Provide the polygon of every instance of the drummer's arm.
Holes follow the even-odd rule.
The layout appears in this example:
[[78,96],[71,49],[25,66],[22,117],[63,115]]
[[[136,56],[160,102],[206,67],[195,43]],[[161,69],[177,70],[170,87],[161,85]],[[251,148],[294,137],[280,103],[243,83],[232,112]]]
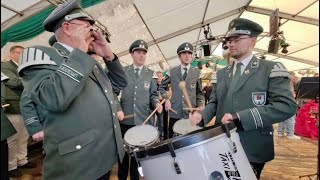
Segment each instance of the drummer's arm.
[[161,95],[164,99],[168,99],[168,96],[166,90],[167,89],[169,84],[170,84],[171,80],[170,79],[170,74],[167,74],[166,78],[164,79],[159,87],[159,92],[160,90]]
[[204,99],[205,99],[203,94],[202,87],[202,83],[201,83],[202,81],[200,77],[197,82],[196,89],[196,95],[197,107],[198,107],[202,108],[204,104]]
[[121,105],[118,97],[121,91],[122,90],[117,89],[113,89],[113,95],[115,103],[117,107],[117,112],[122,111]]
[[215,115],[216,115],[217,105],[218,104],[216,94],[216,86],[213,86],[212,89],[212,91],[208,102],[204,109],[201,113],[204,125],[208,124]]
[[159,98],[159,96],[157,90],[157,83],[155,79],[152,79],[151,81],[149,93],[150,93],[150,103],[151,103],[153,108],[155,109],[158,103],[160,103]]

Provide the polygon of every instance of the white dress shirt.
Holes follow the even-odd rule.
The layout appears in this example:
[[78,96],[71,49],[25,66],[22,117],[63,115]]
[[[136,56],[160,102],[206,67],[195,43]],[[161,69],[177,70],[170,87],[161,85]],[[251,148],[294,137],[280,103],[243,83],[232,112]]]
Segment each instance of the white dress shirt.
[[181,74],[183,75],[185,72],[184,68],[187,68],[187,74],[190,68],[190,64],[189,64],[186,66],[185,66],[181,64]]
[[133,64],[134,69],[134,73],[136,73],[136,68],[140,69],[139,70],[138,74],[140,75],[141,73],[141,69],[142,71],[143,66],[141,66],[139,67]]
[[241,76],[242,74],[249,63],[253,56],[252,54],[250,55],[241,61],[235,60],[234,63],[233,70],[233,74],[235,74],[237,66],[236,68],[236,65],[240,62],[242,63],[241,68]]

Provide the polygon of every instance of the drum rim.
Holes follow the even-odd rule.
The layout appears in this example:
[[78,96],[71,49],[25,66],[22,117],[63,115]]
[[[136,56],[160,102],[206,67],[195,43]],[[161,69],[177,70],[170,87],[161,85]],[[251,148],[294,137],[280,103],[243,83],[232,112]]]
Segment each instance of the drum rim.
[[[148,124],[144,124],[142,125],[137,125],[132,127],[128,129],[126,133],[125,133],[123,137],[123,141],[125,144],[126,145],[130,147],[145,147],[150,145],[157,141],[159,138],[159,133],[157,129],[153,126]],[[125,136],[129,130],[133,128],[137,127],[140,126],[153,127],[151,128],[157,131],[154,131],[158,133],[157,134],[156,138],[152,140],[153,141],[146,143],[148,144],[138,145],[134,145],[130,144],[126,141]]]
[[[215,137],[225,133],[225,129],[224,127],[219,125],[214,125],[216,126],[205,127],[202,129],[197,130],[181,136],[179,136],[169,139],[156,143],[153,144],[145,148],[137,150],[136,152],[138,160],[139,159],[145,159],[147,158],[156,156],[170,152],[168,146],[168,142],[171,141],[175,150],[179,150],[187,147],[191,147]],[[227,125],[230,131],[235,131],[236,127],[233,123],[231,123]]]
[[[177,132],[177,128],[174,127],[177,127],[177,124],[180,120],[180,122],[187,121],[190,119],[181,119],[179,120],[175,123],[174,124],[172,128],[172,129],[175,134],[183,135],[185,135],[179,132]],[[197,126],[197,129],[194,130],[189,132],[190,133],[196,131],[203,128],[200,128],[202,127]],[[188,134],[187,132],[186,134]]]

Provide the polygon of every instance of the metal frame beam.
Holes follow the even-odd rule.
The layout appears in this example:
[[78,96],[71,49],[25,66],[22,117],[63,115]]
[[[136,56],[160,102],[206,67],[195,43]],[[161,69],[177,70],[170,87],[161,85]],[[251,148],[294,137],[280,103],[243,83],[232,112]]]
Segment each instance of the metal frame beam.
[[286,55],[278,54],[271,54],[267,52],[269,51],[257,48],[254,48],[253,51],[257,51],[256,52],[269,54],[276,57],[281,58],[288,59],[290,60],[299,62],[315,66],[319,66],[319,62],[316,62],[304,59],[299,58]]
[[[281,58],[289,59],[290,60],[299,62],[307,64],[318,67],[320,63],[312,61],[303,59],[290,56],[286,55],[278,54],[271,54],[267,52],[267,50],[260,49],[256,48],[254,48],[253,51],[260,52],[254,56],[257,56],[259,54],[269,54],[276,57]],[[168,62],[178,57],[177,55],[175,56],[173,56],[169,58],[167,58],[167,62]],[[214,54],[213,56],[215,56]],[[275,58],[274,60],[276,60]]]
[[53,0],[45,0],[47,1],[53,5],[58,6],[58,3]]
[[[254,56],[257,56],[261,54],[268,54],[276,57],[278,58],[272,60],[275,60],[279,58],[283,58],[299,62],[315,66],[319,66],[319,63],[317,62],[312,61],[303,59],[290,56],[289,56],[290,54],[304,50],[317,45],[319,44],[315,44],[310,46],[309,46],[300,50],[293,52],[287,55],[279,54],[274,54],[268,53],[268,51],[266,50],[255,48],[252,50],[257,52],[259,53]],[[175,56],[174,56],[167,58],[167,62],[168,62],[178,57],[176,54]],[[217,47],[220,45],[218,44],[215,46]],[[214,56],[216,55],[211,55]]]
[[[210,1],[211,0],[207,0],[206,6],[203,16],[201,23],[203,23],[206,16],[206,15]],[[201,32],[201,28],[200,27],[199,32],[197,39],[197,42],[199,41]],[[196,44],[197,47],[197,43]]]
[[294,53],[302,51],[313,47],[319,45],[319,43],[315,43],[317,44],[310,45],[304,48],[291,52],[286,55],[289,55],[294,54]]
[[[281,18],[291,20],[308,24],[319,26],[319,20],[311,18],[296,15],[280,12],[279,13],[279,18]],[[245,9],[246,11],[251,12],[257,13],[260,14],[267,15],[269,16],[273,11],[268,9],[260,8],[251,6],[247,6]]]
[[46,1],[40,1],[31,6],[27,8],[22,12],[24,13],[23,16],[21,16],[18,14],[12,17],[1,23],[1,32],[23,20],[24,20],[36,14],[46,8],[52,5],[50,3]]
[[[247,2],[246,7],[245,5],[243,11],[241,11],[238,17],[238,18],[241,17],[241,16],[245,10],[245,8],[249,6],[250,3],[251,5],[252,0],[251,0]],[[215,51],[218,46],[217,46],[211,51],[214,52]],[[225,35],[227,33],[226,31]]]
[[[240,13],[245,10],[245,6],[239,8],[226,13],[221,15],[207,20],[202,23],[199,23],[183,29],[172,33],[154,40],[149,42],[147,42],[149,46],[151,46],[157,43],[159,43],[167,40],[173,38],[191,31],[202,27],[204,25],[213,23],[229,17],[234,15]],[[130,53],[126,50],[116,54],[119,57],[129,54]]]
[[7,9],[20,15],[21,16],[25,15],[21,12],[6,5],[2,3],[1,2],[1,7],[3,7]]
[[[153,40],[155,40],[155,39],[151,31],[145,21],[140,12],[135,4],[133,4],[134,7],[142,21],[150,34]],[[157,43],[156,45],[160,52],[164,60],[165,60],[165,57],[162,51],[161,50],[161,49]],[[156,64],[160,62],[153,62],[155,63],[150,63],[152,64]],[[147,65],[150,66],[150,65],[151,64]]]

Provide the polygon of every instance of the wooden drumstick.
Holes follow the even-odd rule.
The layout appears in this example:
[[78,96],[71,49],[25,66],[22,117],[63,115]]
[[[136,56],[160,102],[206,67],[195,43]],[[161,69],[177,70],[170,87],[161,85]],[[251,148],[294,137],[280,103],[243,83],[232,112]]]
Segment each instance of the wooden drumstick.
[[154,126],[157,127],[157,115],[155,113],[155,115],[154,119],[155,117],[154,122]]
[[124,116],[123,120],[125,120],[125,119],[134,117],[134,114],[129,114],[131,115]]
[[197,108],[190,108],[192,109],[188,108],[183,108],[183,110],[195,111],[200,109]]
[[205,125],[205,127],[209,127],[214,125],[216,120],[216,116],[214,116],[209,122],[209,123]]
[[167,99],[163,99],[160,103],[154,110],[147,118],[143,123],[144,124],[146,124],[150,118],[154,115],[158,108],[158,107],[162,106],[162,105],[165,101]]
[[181,81],[179,84],[179,88],[182,90],[184,97],[185,100],[187,105],[190,110],[189,110],[192,114],[194,110],[191,109],[193,109],[191,103],[191,102],[186,89],[186,85],[185,81]]
[[177,111],[176,111],[171,108],[169,110],[176,114],[177,114]]
[[10,104],[6,104],[2,105],[2,109],[3,108],[10,106]]

